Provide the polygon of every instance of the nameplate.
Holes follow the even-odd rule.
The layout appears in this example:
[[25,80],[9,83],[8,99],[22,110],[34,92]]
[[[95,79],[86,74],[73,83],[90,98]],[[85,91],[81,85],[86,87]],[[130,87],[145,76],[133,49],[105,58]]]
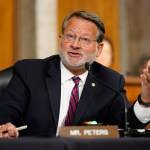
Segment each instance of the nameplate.
[[119,136],[118,127],[116,126],[65,126],[60,128],[59,135],[62,137],[67,137],[84,138],[118,138]]

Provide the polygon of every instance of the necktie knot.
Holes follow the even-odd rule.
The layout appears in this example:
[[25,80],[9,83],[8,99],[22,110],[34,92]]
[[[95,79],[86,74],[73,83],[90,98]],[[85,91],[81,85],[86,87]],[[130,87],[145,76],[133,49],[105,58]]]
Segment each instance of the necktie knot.
[[73,80],[75,84],[79,84],[79,83],[81,79],[78,77],[74,76],[73,78],[72,76],[72,80]]

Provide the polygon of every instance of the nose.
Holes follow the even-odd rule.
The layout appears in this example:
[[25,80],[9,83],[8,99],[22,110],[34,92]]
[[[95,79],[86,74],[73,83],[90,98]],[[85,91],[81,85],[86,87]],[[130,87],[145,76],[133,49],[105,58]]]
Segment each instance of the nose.
[[74,49],[79,48],[80,48],[81,45],[80,40],[81,39],[77,38],[71,43],[71,45]]

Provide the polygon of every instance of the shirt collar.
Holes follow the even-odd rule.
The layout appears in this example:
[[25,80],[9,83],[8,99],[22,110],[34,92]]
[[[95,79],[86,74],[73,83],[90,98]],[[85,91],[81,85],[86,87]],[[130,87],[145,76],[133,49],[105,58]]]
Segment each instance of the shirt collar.
[[[73,74],[66,68],[62,62],[62,60],[60,65],[61,67],[61,83],[67,82],[66,81],[71,79],[74,75],[75,74]],[[88,73],[88,71],[84,72],[83,74],[79,75],[80,78],[83,84],[85,83]]]

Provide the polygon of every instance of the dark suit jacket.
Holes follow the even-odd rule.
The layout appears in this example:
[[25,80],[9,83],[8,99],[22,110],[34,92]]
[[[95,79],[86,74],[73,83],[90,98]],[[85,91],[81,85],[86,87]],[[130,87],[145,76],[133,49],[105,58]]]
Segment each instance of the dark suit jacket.
[[[11,122],[17,126],[24,125],[28,125],[28,129],[20,132],[21,135],[40,136],[55,136],[58,122],[60,105],[61,85],[61,80],[60,59],[58,55],[57,55],[44,59],[23,60],[16,63],[13,72],[14,74],[4,93],[0,96],[0,124],[8,122]],[[74,120],[73,125],[82,125],[84,121],[96,121],[105,124],[113,124],[117,125],[121,128],[124,127],[124,101],[119,95],[96,80],[89,74],[88,75],[77,109]],[[124,80],[123,76],[114,71],[99,64],[95,62],[92,65],[92,70],[93,75],[109,85],[113,88],[125,95],[126,93],[124,89]],[[144,126],[138,120],[134,115],[132,106],[129,110],[130,118],[130,126],[136,128],[140,128]],[[95,83],[95,86],[92,86],[92,83]]]

